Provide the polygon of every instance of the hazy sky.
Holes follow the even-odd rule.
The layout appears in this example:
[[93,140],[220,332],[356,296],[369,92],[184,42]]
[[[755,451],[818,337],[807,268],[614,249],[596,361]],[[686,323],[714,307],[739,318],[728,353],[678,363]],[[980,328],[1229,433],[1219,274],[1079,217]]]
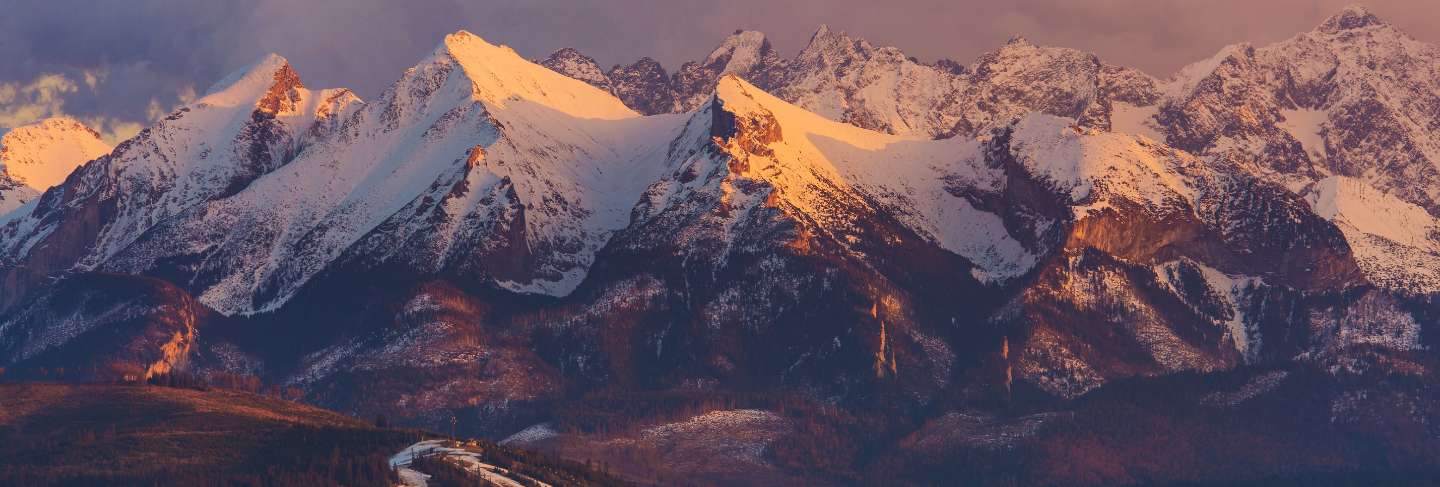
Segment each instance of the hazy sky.
[[[1312,28],[1352,0],[524,0],[8,0],[0,26],[0,129],[61,112],[87,121],[114,139],[129,135],[229,72],[273,51],[288,57],[310,87],[351,87],[368,99],[434,48],[445,33],[463,28],[537,59],[560,47],[575,46],[607,66],[650,55],[672,70],[683,61],[702,57],[724,36],[738,28],[764,31],[782,55],[793,55],[821,22],[879,45],[894,45],[924,60],[948,57],[966,64],[1018,33],[1038,44],[1064,46],[1095,52],[1106,60],[1165,77],[1184,64],[1206,58],[1228,43],[1245,42],[1264,45]],[[1359,3],[1423,41],[1440,42],[1440,10],[1433,0],[1375,0]]]

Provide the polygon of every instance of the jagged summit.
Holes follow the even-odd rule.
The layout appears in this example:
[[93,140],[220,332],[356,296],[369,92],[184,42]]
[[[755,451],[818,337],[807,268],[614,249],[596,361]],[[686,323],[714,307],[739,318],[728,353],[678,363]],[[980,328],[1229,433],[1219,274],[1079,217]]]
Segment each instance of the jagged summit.
[[516,101],[532,103],[570,115],[586,118],[612,119],[633,117],[638,115],[609,94],[581,81],[566,76],[528,61],[508,46],[492,44],[464,29],[446,36],[427,62],[453,63],[461,68],[471,82],[472,94],[480,100],[497,107],[516,105]]
[[873,148],[901,138],[834,121],[813,113],[777,97],[756,86],[737,74],[728,74],[721,77],[714,87],[714,98],[717,108],[738,117],[764,120],[759,124],[752,124],[751,128],[763,128],[772,132],[764,135],[771,142],[781,142],[783,131],[787,129],[796,132],[790,140],[798,142],[803,134],[820,133],[838,140]]
[[831,29],[829,25],[825,23],[821,23],[813,33],[811,37],[812,40],[816,38],[825,36],[830,35]]
[[287,93],[304,87],[299,77],[286,58],[274,53],[269,53],[245,68],[235,71],[210,87],[201,101],[210,105],[223,106],[233,106],[266,98],[266,93]]
[[854,39],[842,30],[834,30],[826,24],[822,24],[811,37],[805,47],[800,50],[796,57],[797,61],[802,63],[823,58],[834,58],[838,56],[852,55],[859,51],[869,50],[871,47],[867,41]]
[[612,92],[612,85],[610,80],[594,59],[571,47],[557,49],[544,59],[536,63],[565,75],[583,81],[603,91]]
[[1387,26],[1389,25],[1362,5],[1350,5],[1325,20],[1317,29],[1322,32],[1331,33],[1337,33],[1343,31],[1360,29],[1375,26]]
[[708,66],[720,64],[722,74],[735,73],[747,73],[763,61],[762,57],[771,49],[766,35],[758,31],[744,30],[737,30],[727,38],[709,54],[703,63]]
[[83,124],[67,117],[55,117],[0,132],[0,219],[49,188],[61,183],[78,167],[109,152],[111,148],[96,132]]
[[552,52],[547,58],[578,58],[593,59],[586,55],[585,55],[578,50],[572,47],[563,47]]
[[769,86],[782,75],[787,63],[775,53],[764,34],[757,31],[738,30],[728,36],[702,61],[684,63],[671,79],[672,89],[677,92],[679,105],[682,110],[690,110],[704,103],[715,83],[725,74],[740,74],[760,86]]

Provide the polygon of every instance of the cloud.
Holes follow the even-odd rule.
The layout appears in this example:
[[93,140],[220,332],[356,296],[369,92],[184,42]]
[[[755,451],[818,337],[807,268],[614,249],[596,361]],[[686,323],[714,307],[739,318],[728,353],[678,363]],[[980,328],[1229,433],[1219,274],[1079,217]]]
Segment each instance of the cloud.
[[[140,122],[103,116],[73,116],[65,110],[67,97],[82,91],[77,83],[64,75],[47,73],[27,82],[0,83],[0,131],[37,122],[52,117],[67,117],[74,118],[97,131],[107,143],[114,144],[134,136],[144,127]],[[88,71],[83,79],[84,86],[94,90],[102,76]],[[152,106],[158,107],[158,103],[152,99]],[[159,117],[151,117],[152,122]]]
[[0,128],[9,128],[30,123],[45,118],[62,115],[65,100],[63,95],[77,90],[76,84],[62,75],[54,74],[44,74],[26,83],[0,83]]
[[77,120],[99,133],[102,140],[111,145],[115,145],[133,137],[146,127],[138,122],[121,120],[113,118],[99,117],[82,117]]

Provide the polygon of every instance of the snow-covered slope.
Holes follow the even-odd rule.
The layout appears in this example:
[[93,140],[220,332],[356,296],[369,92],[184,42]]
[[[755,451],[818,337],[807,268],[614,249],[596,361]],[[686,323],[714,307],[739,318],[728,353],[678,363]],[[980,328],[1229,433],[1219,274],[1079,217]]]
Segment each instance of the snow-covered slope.
[[1440,221],[1422,208],[1375,189],[1359,179],[1340,176],[1333,176],[1321,180],[1306,190],[1306,197],[1317,213],[1335,223],[1344,233],[1361,267],[1370,279],[1383,286],[1418,293],[1440,293]]
[[0,134],[0,216],[17,208],[51,187],[63,182],[69,174],[81,165],[110,152],[111,147],[103,142],[97,133],[77,121],[66,118],[50,118],[33,124],[17,127]]
[[[1035,256],[1010,236],[999,216],[973,207],[956,187],[994,189],[1004,176],[997,170],[981,166],[978,142],[960,139],[933,141],[925,137],[888,135],[837,122],[785,102],[732,74],[719,80],[712,102],[693,115],[691,125],[710,128],[691,137],[691,145],[701,145],[717,134],[723,156],[720,160],[693,159],[680,161],[679,173],[708,175],[697,179],[673,178],[653,185],[641,206],[652,211],[671,207],[694,191],[718,190],[735,216],[758,205],[775,205],[778,201],[842,240],[854,223],[855,209],[844,209],[848,204],[867,207],[860,213],[877,212],[894,215],[910,229],[978,265],[977,275],[986,280],[1004,280],[1020,275],[1034,264]],[[745,180],[763,181],[772,191],[766,196],[746,188]]]
[[677,117],[641,118],[607,93],[524,60],[508,47],[492,45],[464,31],[448,36],[437,49],[376,100],[343,121],[344,130],[314,140],[287,165],[259,179],[237,194],[208,203],[156,229],[153,237],[129,250],[106,268],[141,273],[177,256],[188,256],[200,264],[173,268],[195,284],[201,301],[226,313],[248,313],[277,307],[316,274],[338,260],[374,265],[384,262],[400,263],[422,274],[449,271],[491,280],[496,286],[515,291],[562,295],[577,285],[596,250],[611,231],[623,227],[640,188],[664,167],[649,150],[665,146]]
[[215,85],[206,95],[122,144],[109,156],[87,166],[51,198],[44,199],[34,213],[10,224],[1,238],[11,258],[23,257],[35,242],[52,234],[48,217],[97,199],[116,201],[116,214],[99,229],[94,249],[87,249],[79,263],[89,266],[109,258],[157,222],[217,196],[240,189],[252,179],[284,163],[305,139],[308,129],[321,128],[327,120],[343,112],[356,98],[346,90],[313,92],[304,88],[283,58],[273,55]]
[[[981,57],[967,69],[919,63],[895,48],[879,47],[822,26],[794,59],[778,59],[758,32],[738,32],[723,41],[703,62],[689,63],[670,78],[653,61],[610,72],[625,78],[623,100],[649,114],[692,108],[710,87],[692,81],[730,72],[805,109],[837,121],[884,132],[935,137],[981,136],[1032,111],[1074,119],[1084,126],[1144,136],[1224,165],[1240,165],[1296,193],[1332,175],[1351,178],[1440,216],[1440,136],[1436,135],[1440,102],[1440,49],[1414,39],[1360,7],[1346,7],[1311,31],[1267,47],[1231,44],[1210,58],[1190,64],[1163,83],[1133,69],[1106,64],[1093,55],[1069,49],[1036,46],[1020,37]],[[1405,266],[1370,278],[1385,285],[1429,280],[1427,267]],[[1397,281],[1395,272],[1415,274]]]
[[[1342,203],[1315,208],[1341,227],[1362,258],[1367,275],[1378,284],[1416,290],[1433,289],[1434,267],[1416,259],[1430,251],[1411,247],[1387,260],[1377,253],[1375,239],[1383,236],[1358,229],[1369,222],[1389,222],[1364,215],[1410,214],[1394,205],[1417,206],[1435,216],[1440,212],[1440,137],[1434,129],[1440,122],[1433,107],[1440,105],[1440,49],[1414,39],[1360,7],[1347,7],[1311,31],[1263,48],[1242,44],[1226,47],[1213,57],[1184,68],[1161,87],[1164,97],[1151,106],[1118,112],[1114,122],[1126,130],[1159,132],[1159,140],[1208,158],[1233,160],[1250,166],[1270,180],[1295,191],[1310,194],[1314,204]],[[1402,254],[1408,265],[1393,265]]]
[[[216,84],[199,100],[181,108],[117,147],[112,153],[80,168],[63,184],[47,191],[30,211],[0,225],[0,262],[18,262],[37,275],[98,268],[144,235],[156,225],[208,201],[236,193],[258,177],[284,165],[313,138],[338,129],[338,121],[348,115],[359,100],[348,90],[307,90],[286,61],[277,55],[270,55]],[[21,289],[0,298],[0,307],[26,294]]]
[[943,70],[915,62],[898,49],[891,47],[877,47],[822,25],[790,64],[781,84],[768,87],[779,96],[809,110],[831,119],[889,133],[940,136],[951,134],[957,118],[952,103],[953,94],[966,86],[965,79]]

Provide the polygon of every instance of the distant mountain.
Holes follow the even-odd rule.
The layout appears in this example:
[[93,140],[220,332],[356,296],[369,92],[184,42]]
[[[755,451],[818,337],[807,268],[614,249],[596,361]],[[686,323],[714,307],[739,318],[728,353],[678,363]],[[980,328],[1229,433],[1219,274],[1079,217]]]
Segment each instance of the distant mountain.
[[0,132],[0,220],[6,214],[38,196],[42,192],[62,182],[77,167],[109,152],[111,148],[100,139],[99,135],[79,122],[66,118],[52,118]]
[[[1439,116],[1431,107],[1440,106],[1440,49],[1413,39],[1363,9],[1352,6],[1330,18],[1315,30],[1261,49],[1245,45],[1231,46],[1213,58],[1182,70],[1164,89],[1166,95],[1153,107],[1137,108],[1131,119],[1158,128],[1159,139],[1192,153],[1254,165],[1256,172],[1313,200],[1343,229],[1366,275],[1380,284],[1414,293],[1436,293],[1439,235],[1424,230],[1435,226],[1434,216],[1440,215],[1440,158],[1437,154]],[[1398,237],[1395,232],[1415,234],[1414,238]],[[1392,218],[1413,218],[1402,223]]]
[[[1317,193],[1329,177],[1359,178],[1363,185],[1396,198],[1403,214],[1411,204],[1436,217],[1437,164],[1435,106],[1440,106],[1440,74],[1432,70],[1440,51],[1397,30],[1362,7],[1348,7],[1310,31],[1268,47],[1229,46],[1210,59],[1187,66],[1169,80],[1158,80],[1136,70],[1106,64],[1093,55],[1069,49],[1036,46],[1018,37],[966,67],[948,61],[925,66],[894,48],[878,48],[822,26],[794,59],[778,59],[760,32],[736,32],[701,63],[687,63],[688,70],[666,77],[660,67],[638,93],[672,93],[676,99],[694,99],[696,90],[681,87],[697,66],[710,66],[708,73],[737,73],[785,100],[835,120],[883,132],[937,137],[976,136],[1032,111],[1070,118],[1087,127],[1146,136],[1197,155],[1250,165],[1267,180],[1316,200],[1336,197]],[[1423,293],[1439,291],[1440,236],[1422,236],[1402,241],[1341,223],[1367,277],[1388,287]],[[646,114],[690,109],[685,103],[638,104],[617,91],[623,101]],[[765,62],[720,63],[733,56]],[[1436,225],[1427,217],[1414,223],[1425,229]],[[608,79],[591,72],[598,86],[608,86]]]
[[761,32],[737,30],[702,61],[686,63],[672,75],[648,57],[630,66],[617,66],[602,74],[592,60],[570,47],[557,51],[540,64],[609,91],[636,110],[648,115],[693,110],[709,93],[720,76],[733,73],[787,101],[831,119],[882,132],[935,137],[975,136],[1033,110],[1078,119],[1095,126],[1108,127],[1110,100],[1151,105],[1159,98],[1157,82],[1141,72],[1105,64],[1093,55],[1069,49],[1039,47],[1017,37],[998,50],[982,56],[971,69],[948,60],[926,65],[892,47],[878,47],[822,25],[794,59],[781,59]]
[[[450,35],[376,99],[363,102],[346,89],[310,90],[282,57],[270,55],[73,174],[0,224],[0,363],[22,378],[66,366],[88,380],[189,371],[253,375],[302,389],[310,401],[362,416],[375,414],[500,437],[549,423],[582,444],[686,422],[682,412],[774,424],[785,411],[810,411],[814,418],[744,451],[725,453],[727,465],[761,462],[765,480],[817,479],[841,485],[910,461],[856,446],[876,442],[938,455],[989,448],[991,435],[1038,435],[1017,417],[1061,418],[1116,390],[1145,392],[1185,377],[1243,377],[1240,392],[1207,388],[1198,396],[1326,403],[1335,416],[1284,433],[1356,422],[1362,435],[1426,416],[1438,403],[1409,387],[1432,380],[1440,277],[1440,233],[1428,182],[1433,49],[1401,34],[1363,10],[1351,7],[1310,32],[1268,48],[1235,47],[1162,81],[1081,52],[1013,40],[969,65],[924,63],[822,27],[795,59],[779,58],[761,33],[737,31],[707,57],[670,74],[649,58],[605,72],[576,49],[560,50],[538,64],[464,31]],[[1271,396],[1274,370],[1293,371],[1306,397]],[[1262,461],[1255,471],[1229,471],[1238,482],[1294,473]],[[1172,472],[1130,481],[1194,481]],[[1020,428],[967,437],[969,428]]]

